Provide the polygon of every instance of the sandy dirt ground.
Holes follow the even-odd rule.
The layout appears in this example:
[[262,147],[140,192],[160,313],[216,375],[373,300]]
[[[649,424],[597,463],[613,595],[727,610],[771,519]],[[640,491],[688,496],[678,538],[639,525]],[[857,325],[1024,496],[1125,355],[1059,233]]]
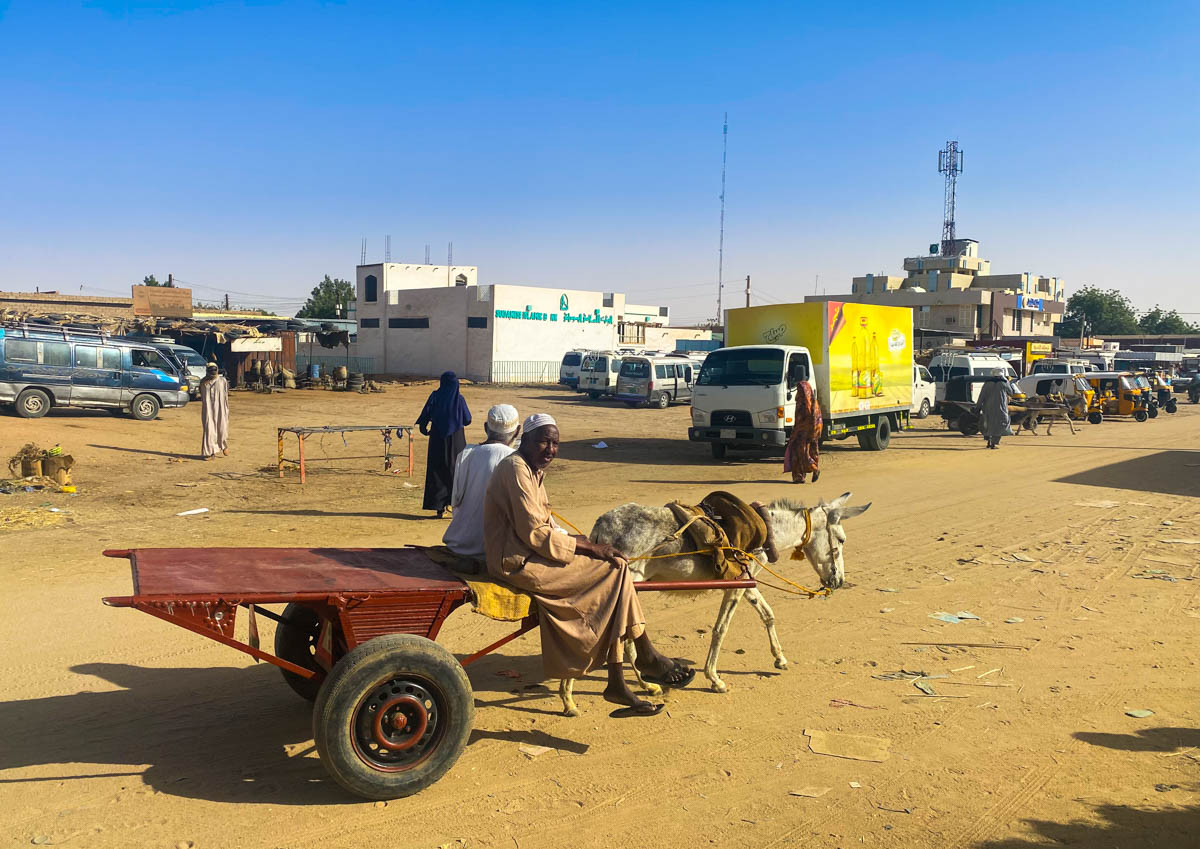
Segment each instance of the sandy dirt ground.
[[[536,634],[523,637],[469,670],[477,705],[475,729],[461,759],[439,783],[417,796],[384,804],[351,799],[327,778],[312,745],[310,708],[283,684],[276,668],[138,612],[101,606],[100,597],[131,592],[128,562],[100,556],[105,547],[228,545],[384,546],[437,541],[445,525],[420,509],[424,442],[419,440],[416,478],[383,474],[379,435],[313,438],[309,454],[319,460],[307,485],[275,475],[275,426],[290,424],[399,424],[413,421],[429,387],[393,387],[385,394],[351,396],[320,391],[233,395],[231,458],[200,463],[198,405],[144,423],[100,413],[58,412],[37,422],[0,414],[0,453],[6,458],[29,440],[74,454],[79,494],[0,494],[4,646],[0,700],[0,845],[99,847],[541,847],[715,846],[743,847],[1183,847],[1200,845],[1200,687],[1196,647],[1200,618],[1200,407],[1143,424],[1121,421],[1008,439],[994,452],[927,419],[879,454],[843,442],[828,449],[819,486],[785,484],[779,459],[736,456],[722,463],[685,439],[688,409],[632,410],[549,388],[466,387],[478,440],[486,407],[502,400],[559,417],[565,444],[546,481],[555,507],[580,526],[625,500],[657,505],[723,488],[750,499],[833,497],[847,490],[871,509],[847,523],[847,586],[827,599],[810,601],[769,590],[790,668],[776,671],[759,618],[743,606],[733,622],[720,665],[731,692],[714,694],[702,682],[668,696],[668,712],[653,719],[610,719],[595,676],[578,683],[579,718],[561,717],[554,682],[542,682]],[[709,595],[645,598],[652,633],[668,653],[702,662],[719,597]],[[889,757],[878,764],[813,753],[805,730],[869,735],[890,740]],[[483,646],[507,629],[462,609],[449,618],[441,640],[459,654]],[[927,673],[935,697],[887,675],[901,670]],[[929,615],[960,610],[980,618],[947,624]],[[912,645],[946,643],[1008,643],[1012,649]],[[813,580],[810,568],[784,562],[794,580]],[[521,753],[521,744],[551,747],[536,758]]]

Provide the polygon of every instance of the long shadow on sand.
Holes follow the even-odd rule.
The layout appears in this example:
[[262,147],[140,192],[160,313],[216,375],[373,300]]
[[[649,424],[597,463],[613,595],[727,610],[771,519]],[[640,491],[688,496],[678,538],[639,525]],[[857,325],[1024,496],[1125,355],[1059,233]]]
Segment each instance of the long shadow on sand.
[[1082,472],[1057,479],[1061,483],[1188,496],[1200,496],[1200,475],[1196,474],[1200,467],[1200,451],[1172,450],[1101,466]]
[[1007,838],[973,843],[974,849],[1042,849],[1049,846],[1070,846],[1091,849],[1181,849],[1198,846],[1197,837],[1200,832],[1200,806],[1169,807],[1169,796],[1164,796],[1161,808],[1140,808],[1118,805],[1101,805],[1092,810],[1092,819],[1061,823],[1041,820],[1024,820],[1025,824],[1037,834],[1029,838]]

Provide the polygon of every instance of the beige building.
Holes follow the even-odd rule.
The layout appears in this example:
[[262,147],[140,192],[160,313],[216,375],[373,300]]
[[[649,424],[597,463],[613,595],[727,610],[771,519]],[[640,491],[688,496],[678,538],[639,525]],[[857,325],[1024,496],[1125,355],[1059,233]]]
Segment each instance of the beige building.
[[1059,278],[1034,275],[1027,272],[1012,274],[991,274],[991,262],[978,256],[978,242],[970,238],[956,241],[957,255],[910,257],[903,260],[906,277],[873,273],[853,278],[850,294],[807,296],[808,301],[845,301],[907,306],[914,310],[914,328],[971,339],[998,339],[1054,336],[1054,324],[1060,320],[1065,307],[1064,284]]

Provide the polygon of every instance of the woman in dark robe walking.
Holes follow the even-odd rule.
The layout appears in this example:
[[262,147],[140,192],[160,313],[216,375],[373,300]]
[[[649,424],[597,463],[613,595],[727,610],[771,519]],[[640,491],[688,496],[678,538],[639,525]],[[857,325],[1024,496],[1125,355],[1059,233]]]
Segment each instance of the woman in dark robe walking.
[[452,496],[455,460],[465,446],[465,426],[471,424],[472,418],[466,403],[459,390],[459,382],[454,372],[448,371],[441,375],[439,388],[431,393],[416,423],[423,435],[429,436],[423,509],[437,511],[437,518],[442,518]]
[[791,473],[793,483],[804,483],[806,474],[811,473],[814,484],[820,478],[819,461],[820,451],[819,442],[823,425],[822,413],[819,403],[807,381],[801,381],[797,387],[797,392],[794,416],[795,420],[793,431],[785,450],[784,471]]

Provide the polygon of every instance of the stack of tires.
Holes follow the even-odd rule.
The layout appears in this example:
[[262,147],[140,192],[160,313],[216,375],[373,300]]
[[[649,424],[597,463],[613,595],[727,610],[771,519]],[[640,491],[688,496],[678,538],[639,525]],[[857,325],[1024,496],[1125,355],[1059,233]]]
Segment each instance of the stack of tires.
[[365,385],[365,373],[350,373],[347,380],[347,391],[356,392],[363,392]]

